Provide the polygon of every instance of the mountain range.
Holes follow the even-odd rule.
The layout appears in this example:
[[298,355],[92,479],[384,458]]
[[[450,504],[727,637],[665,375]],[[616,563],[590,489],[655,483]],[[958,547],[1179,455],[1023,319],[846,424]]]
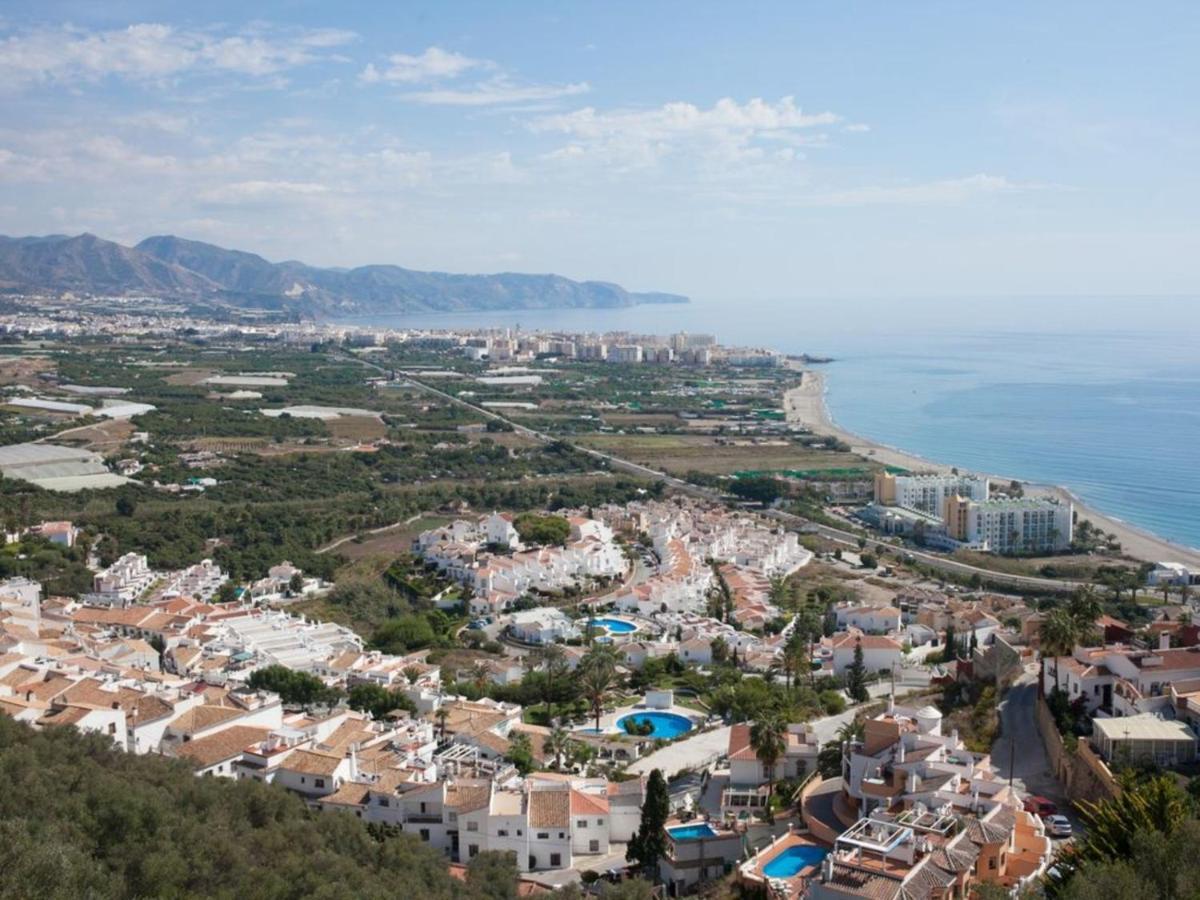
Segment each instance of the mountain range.
[[687,303],[687,297],[662,293],[634,293],[610,282],[573,280],[560,276],[510,273],[474,275],[414,271],[393,265],[368,265],[350,269],[313,267],[297,261],[273,263],[258,255],[168,235],[150,237],[131,247],[86,234],[76,236],[0,237],[0,290],[11,292],[54,291],[109,295],[141,295],[220,304],[237,308],[296,312],[304,315],[357,314],[540,308],[608,308],[650,303]]

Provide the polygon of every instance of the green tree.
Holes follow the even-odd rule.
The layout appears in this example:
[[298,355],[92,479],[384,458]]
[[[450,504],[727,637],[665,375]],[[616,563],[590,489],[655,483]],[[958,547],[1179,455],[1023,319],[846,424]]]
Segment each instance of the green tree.
[[412,713],[416,713],[416,706],[409,698],[399,691],[390,691],[380,685],[371,683],[359,683],[350,688],[347,697],[347,703],[353,709],[365,712],[376,718],[380,718],[397,709],[403,709]]
[[646,796],[642,809],[638,831],[628,843],[626,857],[628,861],[635,862],[644,870],[652,872],[657,882],[659,860],[667,853],[665,825],[670,813],[669,797],[666,782],[661,771],[656,768],[651,772],[647,782]]
[[277,693],[284,704],[308,707],[319,705],[331,705],[341,699],[341,692],[328,687],[318,678],[310,674],[293,670],[283,666],[274,665],[259,669],[252,673],[247,683],[253,690],[265,690]]
[[483,900],[517,900],[519,872],[516,854],[512,852],[485,851],[470,859],[467,866],[466,883],[474,896]]
[[780,717],[772,716],[753,723],[750,730],[750,745],[762,767],[767,779],[768,789],[768,821],[773,822],[774,816],[770,801],[774,786],[776,765],[786,752],[787,742],[787,725]]
[[532,513],[523,513],[514,520],[514,527],[524,543],[539,545],[564,545],[570,536],[571,527],[569,522],[565,517],[554,515],[540,515]]
[[577,674],[577,682],[584,696],[587,700],[595,721],[595,729],[599,730],[599,723],[606,699],[617,683],[616,666],[602,655],[593,656],[593,651],[589,651],[580,664]]
[[554,766],[556,770],[561,768],[563,757],[569,754],[573,742],[570,732],[562,727],[554,727],[546,737],[544,748],[545,753],[552,756],[554,761]]
[[1055,691],[1061,691],[1061,685],[1058,661],[1060,657],[1068,656],[1073,652],[1078,635],[1078,626],[1076,621],[1065,608],[1056,608],[1048,613],[1039,626],[1039,644],[1043,658],[1048,654],[1054,657]]
[[523,776],[528,774],[537,766],[533,753],[532,743],[528,733],[521,731],[513,731],[509,737],[509,748],[505,755],[505,759],[512,763]]
[[852,662],[846,671],[846,690],[851,699],[857,703],[865,702],[869,698],[869,694],[866,683],[866,671],[862,646],[860,638],[856,643]]

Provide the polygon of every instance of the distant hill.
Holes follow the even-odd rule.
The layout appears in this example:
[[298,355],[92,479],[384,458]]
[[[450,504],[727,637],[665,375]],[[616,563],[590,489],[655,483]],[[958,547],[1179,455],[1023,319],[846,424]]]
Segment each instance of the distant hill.
[[294,311],[306,314],[492,310],[539,308],[612,308],[648,303],[687,303],[687,297],[662,293],[632,293],[613,283],[594,281],[578,282],[556,275],[517,274],[469,275],[415,271],[392,265],[370,265],[351,269],[314,267],[295,261],[273,263],[257,255],[168,235],[150,237],[131,248],[88,234],[76,236],[0,237],[0,289],[67,291],[106,294],[143,294],[170,298],[218,302],[236,307]]

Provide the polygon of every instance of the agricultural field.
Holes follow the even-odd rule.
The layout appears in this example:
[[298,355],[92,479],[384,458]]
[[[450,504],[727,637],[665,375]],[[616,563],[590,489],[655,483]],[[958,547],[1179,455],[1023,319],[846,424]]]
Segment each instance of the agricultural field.
[[592,435],[579,439],[580,444],[680,476],[690,472],[699,472],[716,475],[728,475],[749,470],[836,470],[859,464],[859,459],[845,452],[826,450],[812,450],[800,444],[778,439],[758,442],[748,439],[736,439],[704,435],[627,435]]

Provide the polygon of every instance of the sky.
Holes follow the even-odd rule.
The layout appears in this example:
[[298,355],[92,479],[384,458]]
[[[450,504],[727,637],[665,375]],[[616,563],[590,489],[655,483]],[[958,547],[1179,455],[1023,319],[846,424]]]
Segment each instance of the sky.
[[0,234],[93,233],[128,244],[162,232],[318,265],[385,263],[452,272],[545,271],[712,299],[839,297],[976,299],[1020,295],[1189,295],[1200,282],[1200,5],[1193,2],[910,2],[361,2],[8,2],[0,13]]

